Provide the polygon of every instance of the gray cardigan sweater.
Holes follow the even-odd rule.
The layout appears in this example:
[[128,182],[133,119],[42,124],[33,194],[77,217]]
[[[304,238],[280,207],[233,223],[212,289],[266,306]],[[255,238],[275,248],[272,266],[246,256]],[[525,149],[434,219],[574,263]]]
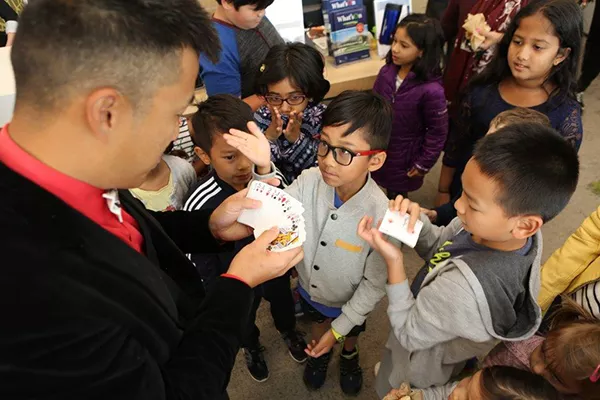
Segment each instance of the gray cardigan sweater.
[[363,324],[368,314],[382,298],[385,294],[385,286],[387,279],[387,267],[382,257],[374,251],[357,234],[358,223],[364,215],[372,215],[376,221],[382,218],[388,206],[388,199],[370,176],[362,189],[338,209],[334,207],[334,188],[325,183],[317,166],[303,172],[285,191],[303,203],[305,211],[307,241],[303,245],[305,257],[296,267],[299,275],[300,283],[314,301],[332,307],[341,307],[343,313],[332,322],[332,327],[342,335],[347,335],[354,326]]

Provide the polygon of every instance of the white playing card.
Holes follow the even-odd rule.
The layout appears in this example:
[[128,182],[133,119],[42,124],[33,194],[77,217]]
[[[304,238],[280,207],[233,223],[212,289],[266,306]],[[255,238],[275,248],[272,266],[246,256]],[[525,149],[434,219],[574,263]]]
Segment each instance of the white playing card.
[[402,217],[398,211],[391,211],[388,209],[379,228],[381,232],[399,240],[412,248],[414,248],[418,240],[423,224],[420,220],[417,220],[413,233],[408,233],[408,225],[410,217],[407,213]]

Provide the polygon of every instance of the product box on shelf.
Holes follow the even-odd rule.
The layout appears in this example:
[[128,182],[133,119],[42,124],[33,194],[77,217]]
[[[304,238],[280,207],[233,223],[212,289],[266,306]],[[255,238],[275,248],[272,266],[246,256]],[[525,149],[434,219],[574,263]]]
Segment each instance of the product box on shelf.
[[347,8],[330,13],[330,21],[331,25],[330,38],[331,45],[330,49],[336,65],[340,65],[346,63],[370,57],[369,34],[365,6]]
[[322,9],[324,24],[326,31],[329,32],[331,31],[330,18],[330,13],[337,11],[341,11],[353,7],[363,7],[363,0],[322,0]]

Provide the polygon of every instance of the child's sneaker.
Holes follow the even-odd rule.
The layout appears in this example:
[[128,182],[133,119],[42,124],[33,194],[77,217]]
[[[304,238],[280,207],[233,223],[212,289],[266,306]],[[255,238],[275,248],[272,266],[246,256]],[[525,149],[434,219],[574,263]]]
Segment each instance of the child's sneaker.
[[298,363],[303,363],[307,360],[308,356],[305,352],[307,345],[303,337],[302,333],[296,330],[291,331],[282,333],[281,335],[287,346],[290,354],[291,358]]
[[269,375],[269,371],[266,363],[264,359],[263,353],[265,349],[263,346],[258,345],[257,347],[249,348],[244,348],[244,353],[248,370],[251,376],[255,381],[260,382],[264,382],[268,379]]
[[347,395],[357,395],[361,390],[363,382],[362,370],[359,364],[359,357],[358,348],[356,347],[349,355],[344,349],[340,356],[340,384],[343,392]]
[[331,351],[317,358],[309,357],[308,362],[305,368],[304,375],[303,379],[305,384],[309,389],[316,390],[322,387],[325,382],[326,378],[328,365],[331,357]]

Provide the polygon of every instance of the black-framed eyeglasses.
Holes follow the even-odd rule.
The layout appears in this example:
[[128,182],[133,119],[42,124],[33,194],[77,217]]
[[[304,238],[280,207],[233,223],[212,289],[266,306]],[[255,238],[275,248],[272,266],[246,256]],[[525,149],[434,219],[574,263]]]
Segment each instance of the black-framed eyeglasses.
[[279,106],[283,104],[283,102],[287,102],[291,106],[303,104],[302,103],[306,100],[307,96],[300,94],[292,95],[286,98],[282,98],[281,96],[275,95],[266,95],[265,98],[268,104],[275,106]]
[[345,148],[332,146],[326,142],[320,139],[317,150],[317,155],[320,157],[325,157],[332,151],[334,160],[339,164],[343,166],[347,166],[351,164],[354,157],[367,156],[377,154],[383,152],[383,150],[369,150],[365,151],[353,152]]

